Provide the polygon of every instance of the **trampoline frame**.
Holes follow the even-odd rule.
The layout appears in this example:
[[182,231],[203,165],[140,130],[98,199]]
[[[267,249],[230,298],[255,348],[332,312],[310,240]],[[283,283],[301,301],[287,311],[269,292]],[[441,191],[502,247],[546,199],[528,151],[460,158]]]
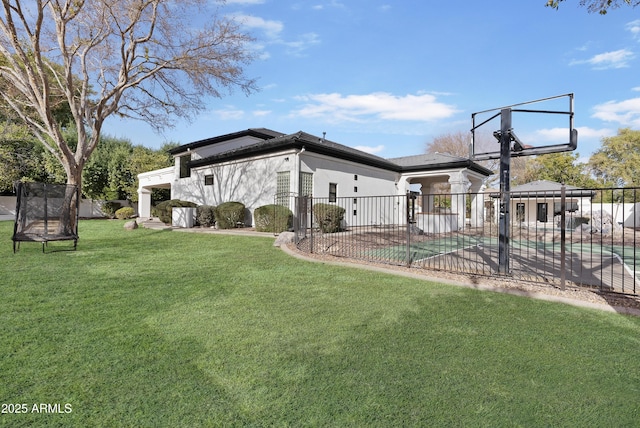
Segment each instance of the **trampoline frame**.
[[[16,192],[16,215],[14,225],[14,232],[12,237],[14,254],[18,251],[21,242],[42,242],[42,251],[45,252],[48,242],[59,241],[73,241],[73,250],[77,249],[79,209],[80,195],[77,185],[17,182],[15,186]],[[73,223],[70,227],[65,227],[66,233],[59,233],[59,226],[62,219],[62,214],[65,209],[72,211],[73,206],[65,207],[67,202],[75,204],[75,215],[68,216]],[[61,188],[64,188],[64,196],[62,200],[62,204],[59,209],[51,208],[49,201],[51,193],[55,190],[59,194]],[[35,218],[28,210],[28,201],[39,197],[43,204],[40,215]],[[36,189],[41,190],[41,194],[34,196],[33,194]],[[74,192],[75,197],[68,197],[70,191]]]

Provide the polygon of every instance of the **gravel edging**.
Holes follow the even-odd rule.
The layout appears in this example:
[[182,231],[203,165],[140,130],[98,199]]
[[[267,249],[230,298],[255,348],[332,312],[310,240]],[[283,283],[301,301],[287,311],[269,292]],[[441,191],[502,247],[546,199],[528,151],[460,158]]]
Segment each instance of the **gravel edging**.
[[550,285],[546,286],[534,283],[491,277],[479,277],[440,271],[417,269],[391,265],[385,265],[349,259],[337,258],[333,256],[303,253],[292,243],[279,246],[284,252],[294,257],[309,261],[341,266],[346,266],[404,276],[411,278],[488,291],[510,294],[542,300],[567,304],[574,306],[589,308],[605,311],[631,315],[640,317],[640,296],[629,296],[610,293],[602,293],[576,287],[567,287],[563,290]]

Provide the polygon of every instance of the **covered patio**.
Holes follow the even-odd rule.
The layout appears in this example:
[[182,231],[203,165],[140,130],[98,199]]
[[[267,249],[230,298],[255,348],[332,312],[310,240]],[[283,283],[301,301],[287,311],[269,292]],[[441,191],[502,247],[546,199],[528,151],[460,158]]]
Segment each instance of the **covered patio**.
[[173,183],[175,179],[175,171],[174,167],[169,167],[144,173],[138,175],[139,180],[138,195],[138,209],[139,217],[145,219],[151,218],[152,196],[153,189],[171,189]]

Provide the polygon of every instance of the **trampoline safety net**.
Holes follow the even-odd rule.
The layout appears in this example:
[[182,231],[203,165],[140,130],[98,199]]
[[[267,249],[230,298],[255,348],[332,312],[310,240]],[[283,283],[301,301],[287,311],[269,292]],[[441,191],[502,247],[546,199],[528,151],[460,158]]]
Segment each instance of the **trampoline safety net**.
[[13,242],[14,254],[19,247],[19,243],[27,241],[34,242],[42,242],[44,251],[47,242],[73,240],[73,249],[77,247],[78,232],[79,196],[77,186],[73,185],[17,182],[15,187],[17,196],[16,207],[16,217],[14,227]]

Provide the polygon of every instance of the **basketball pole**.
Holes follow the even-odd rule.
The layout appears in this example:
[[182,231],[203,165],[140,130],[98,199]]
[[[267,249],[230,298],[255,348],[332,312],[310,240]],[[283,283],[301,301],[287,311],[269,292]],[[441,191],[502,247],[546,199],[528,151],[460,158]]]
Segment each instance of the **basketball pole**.
[[510,221],[510,176],[511,154],[511,143],[512,113],[511,108],[503,108],[501,112],[500,158],[500,196],[499,233],[499,263],[498,270],[499,274],[508,275],[510,271],[509,247],[510,243],[509,237]]

